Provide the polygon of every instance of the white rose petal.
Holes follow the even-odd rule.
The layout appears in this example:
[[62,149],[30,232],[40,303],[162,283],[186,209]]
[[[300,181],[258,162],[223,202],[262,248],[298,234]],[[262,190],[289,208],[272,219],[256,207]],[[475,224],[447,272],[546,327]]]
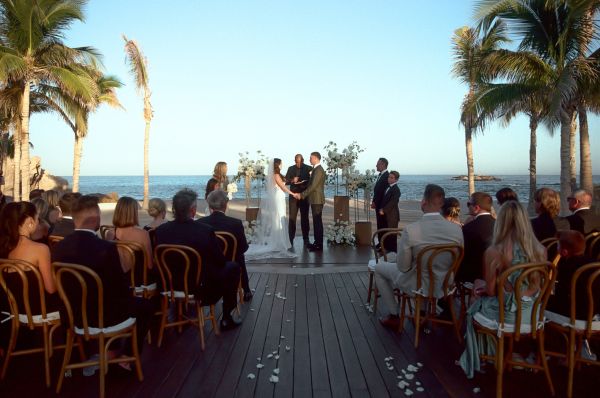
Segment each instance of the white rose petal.
[[278,383],[279,379],[278,376],[274,375],[271,375],[271,377],[269,379],[270,382],[273,383]]
[[481,389],[479,387],[475,387],[474,389],[473,387],[473,393],[477,394],[480,393]]
[[278,375],[280,372],[279,368],[276,368],[272,370],[273,374]]
[[414,378],[414,374],[410,373],[407,373],[405,376],[406,379],[408,380],[412,380]]
[[424,388],[422,387],[418,387],[415,389],[419,392],[423,392],[424,390]]
[[264,365],[260,363],[258,364],[256,364],[256,368],[261,369],[265,366]]
[[288,351],[292,350],[291,349],[291,347],[289,346],[285,346],[285,350]]
[[269,354],[268,353],[267,358],[269,358],[269,359],[273,357],[273,354]]
[[412,365],[408,365],[407,370],[410,372],[416,372],[420,369]]
[[276,355],[275,354],[274,359],[278,360],[280,357],[280,355]]
[[252,380],[255,379],[256,376],[252,373],[249,373],[247,376],[247,378]]
[[407,396],[411,396],[413,395],[413,391],[407,388],[404,392],[405,395]]

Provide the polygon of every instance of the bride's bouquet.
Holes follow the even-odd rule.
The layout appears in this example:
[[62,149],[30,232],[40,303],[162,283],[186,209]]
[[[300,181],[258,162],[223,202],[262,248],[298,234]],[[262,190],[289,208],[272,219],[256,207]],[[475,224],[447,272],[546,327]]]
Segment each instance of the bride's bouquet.
[[233,199],[233,195],[238,192],[238,189],[237,184],[232,182],[233,183],[229,183],[226,188],[227,195],[229,200],[231,200]]
[[327,243],[331,245],[344,245],[355,246],[356,240],[353,228],[350,226],[349,222],[344,221],[336,220],[336,222],[327,226],[325,233],[325,238],[327,239]]

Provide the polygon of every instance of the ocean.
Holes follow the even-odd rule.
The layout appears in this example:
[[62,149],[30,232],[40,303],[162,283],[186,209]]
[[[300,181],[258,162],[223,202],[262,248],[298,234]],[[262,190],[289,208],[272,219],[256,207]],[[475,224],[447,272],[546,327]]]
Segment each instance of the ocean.
[[[455,197],[461,201],[468,200],[468,186],[466,181],[453,181],[451,175],[401,175],[399,182],[401,193],[401,200],[420,200],[425,186],[430,183],[438,184],[445,189],[447,197]],[[80,176],[80,193],[103,193],[116,192],[120,196],[129,196],[141,200],[143,196],[143,176]],[[150,177],[150,197],[156,197],[164,199],[171,199],[180,188],[189,188],[198,192],[200,197],[204,196],[206,184],[211,176],[207,175],[200,175],[168,176],[159,175]],[[505,187],[510,187],[518,193],[520,201],[527,202],[529,197],[529,175],[496,175],[501,181],[486,181],[476,182],[476,190],[489,193],[493,196],[498,189]],[[548,187],[556,190],[560,188],[559,175],[537,175],[537,187]],[[238,191],[233,198],[245,198],[243,182],[238,182]],[[326,196],[332,198],[335,194],[335,186],[326,186]],[[258,192],[255,183],[253,185],[252,196],[257,198]],[[593,176],[594,184],[600,184],[600,176]],[[345,187],[340,187],[339,195],[346,195]],[[68,181],[72,186],[72,176],[64,176]]]

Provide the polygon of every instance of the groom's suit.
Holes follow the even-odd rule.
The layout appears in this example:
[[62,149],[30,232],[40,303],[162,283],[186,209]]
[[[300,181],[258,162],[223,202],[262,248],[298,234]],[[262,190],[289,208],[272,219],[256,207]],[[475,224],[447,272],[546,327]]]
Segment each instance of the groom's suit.
[[326,178],[325,172],[322,166],[320,164],[313,168],[310,177],[309,184],[305,191],[301,193],[302,199],[308,198],[309,202],[311,205],[311,209],[313,221],[314,239],[314,245],[322,247],[323,243],[323,233],[322,212],[325,201],[324,187]]

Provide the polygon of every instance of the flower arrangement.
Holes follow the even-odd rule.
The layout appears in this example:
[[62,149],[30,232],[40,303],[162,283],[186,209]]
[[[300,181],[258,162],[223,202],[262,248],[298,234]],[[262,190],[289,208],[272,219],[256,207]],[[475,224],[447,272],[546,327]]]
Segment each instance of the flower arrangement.
[[366,217],[367,221],[370,221],[370,211],[371,195],[377,176],[375,169],[366,169],[364,175],[352,167],[348,172],[346,178],[346,186],[350,196],[354,198],[355,202],[354,211],[355,209],[355,220],[359,222],[360,215],[358,203],[360,191],[361,189],[363,192],[363,212]]
[[226,188],[227,195],[230,201],[231,200],[233,199],[233,195],[238,192],[238,189],[237,184],[232,182],[233,183],[229,183]]
[[250,222],[246,221],[242,221],[243,226],[244,228],[244,232],[247,242],[250,243],[254,240],[254,238],[257,226],[257,221],[252,221]]
[[238,174],[233,178],[234,182],[244,180],[245,193],[247,205],[249,207],[251,196],[251,184],[253,180],[257,181],[257,188],[259,200],[260,200],[260,190],[265,177],[265,171],[267,160],[260,150],[257,153],[257,159],[250,159],[248,151],[239,154],[240,157],[238,167]]
[[356,241],[356,240],[353,228],[345,221],[336,220],[336,222],[327,226],[325,233],[325,237],[328,244],[333,245],[345,245],[354,246]]
[[[354,141],[340,152],[339,151],[336,143],[330,141],[328,145],[324,147],[325,153],[324,160],[327,166],[328,182],[335,185],[336,189],[336,196],[338,193],[340,184],[339,177],[339,169],[343,170],[341,174],[343,179],[347,179],[349,171],[353,166],[358,158],[359,153],[363,152],[365,150],[359,146],[356,141]],[[348,186],[347,188],[347,195],[348,193]]]

